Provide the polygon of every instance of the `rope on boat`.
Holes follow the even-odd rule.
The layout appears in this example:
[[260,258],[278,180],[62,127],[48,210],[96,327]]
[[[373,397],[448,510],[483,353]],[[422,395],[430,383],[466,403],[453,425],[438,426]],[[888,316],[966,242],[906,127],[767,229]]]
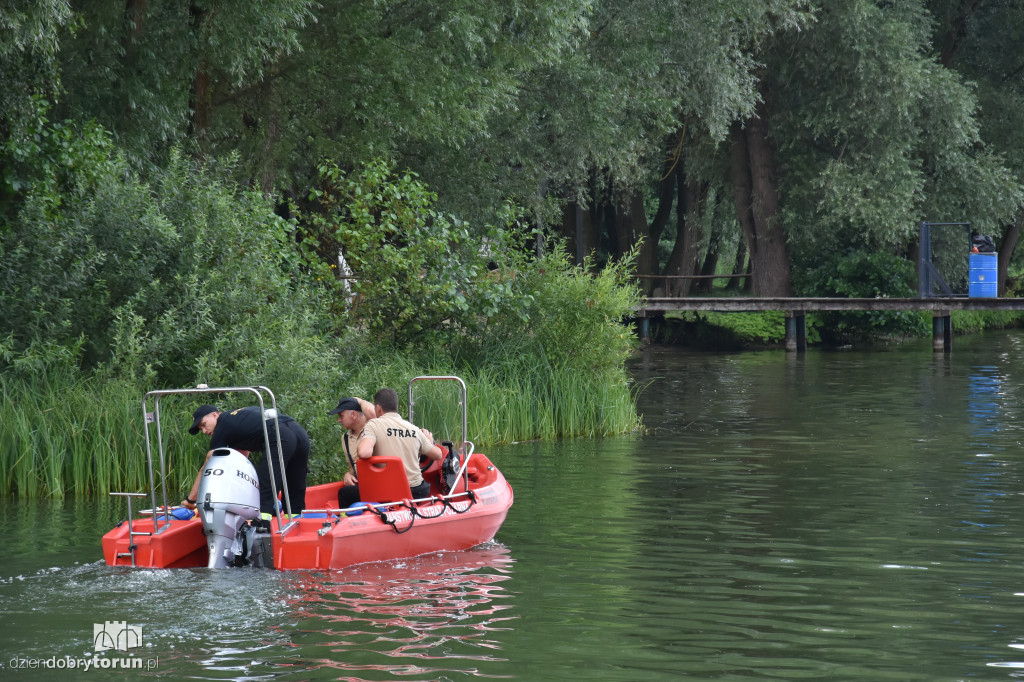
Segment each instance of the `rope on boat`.
[[478,502],[474,491],[466,491],[469,503],[465,509],[459,510],[453,505],[450,498],[441,497],[442,506],[440,512],[429,516],[422,513],[419,508],[408,501],[400,502],[394,507],[407,509],[410,513],[410,522],[405,528],[400,530],[397,526],[397,522],[388,516],[387,510],[374,506],[366,506],[369,510],[380,518],[382,522],[391,526],[396,533],[403,534],[411,530],[417,518],[432,519],[442,516],[446,507],[450,509],[457,514],[463,514],[469,511]]
[[[437,518],[443,515],[445,507],[442,505],[438,514],[428,515],[422,514],[418,506],[406,504],[402,505],[407,507],[413,515],[425,519],[430,519]],[[436,500],[439,498],[431,498],[432,500]],[[443,497],[440,501],[444,502]]]
[[[375,507],[369,507],[369,509],[381,519],[385,523],[391,526],[397,534],[402,534],[412,529],[412,528],[418,515],[415,511],[410,516],[410,523],[406,528],[399,530],[397,526],[397,522],[389,518],[386,511]],[[400,503],[399,507],[409,508],[406,503]]]
[[455,514],[462,514],[468,512],[476,504],[477,500],[474,491],[470,490],[466,492],[469,500],[469,503],[465,509],[460,511],[460,510],[454,507],[449,498],[442,498],[444,505],[451,509]]

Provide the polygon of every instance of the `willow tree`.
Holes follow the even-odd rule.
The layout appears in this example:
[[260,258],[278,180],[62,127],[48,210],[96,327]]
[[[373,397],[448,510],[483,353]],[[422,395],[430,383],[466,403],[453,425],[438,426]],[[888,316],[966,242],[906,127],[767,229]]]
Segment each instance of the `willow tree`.
[[155,3],[144,0],[126,0],[122,3],[99,3],[80,0],[72,4],[78,30],[62,40],[64,94],[57,113],[83,120],[94,119],[115,134],[122,148],[142,163],[162,163],[167,152],[175,143],[188,143],[197,155],[222,154],[237,145],[240,131],[256,126],[255,112],[248,109],[243,93],[259,95],[262,84],[273,77],[275,65],[300,50],[300,33],[312,17],[313,0],[281,0],[271,3],[254,3],[247,0],[177,0]]
[[[581,257],[604,243],[613,258],[628,253],[639,240],[645,244],[637,265],[643,275],[661,271],[656,247],[670,217],[673,200],[687,189],[686,165],[669,154],[681,139],[696,132],[712,142],[724,140],[733,121],[751,115],[756,101],[756,64],[749,49],[769,33],[801,22],[801,0],[660,3],[607,0],[593,4],[584,35],[550,63],[542,63],[523,76],[512,106],[496,110],[485,136],[471,139],[462,150],[433,144],[418,162],[424,176],[441,187],[472,184],[473,192],[461,195],[468,211],[474,202],[488,206],[511,194],[549,221],[560,217],[546,208],[568,201],[565,213],[570,223],[579,217],[581,244],[575,244]],[[649,216],[650,191],[661,185],[662,209]]]
[[[963,2],[959,0],[932,0],[928,4],[935,19],[933,41],[941,65],[958,73],[974,85],[978,104],[979,134],[987,149],[997,154],[1017,185],[1024,185],[1024,60],[1019,46],[1024,42],[1024,16],[1019,3],[1012,0],[989,0],[985,2]],[[1014,214],[1005,216],[999,225],[993,226],[993,235],[999,237],[1000,293],[1004,293],[1013,255],[1020,238],[1024,216],[1024,205],[1019,204]]]
[[58,60],[61,32],[71,19],[71,12],[65,0],[13,0],[0,6],[0,81],[4,82],[0,94],[0,218],[0,225],[14,213],[17,195],[28,179],[25,175],[28,169],[19,168],[19,160],[30,153],[27,147],[33,144],[29,131],[37,129],[46,111],[46,102],[53,99],[59,91],[60,79]]

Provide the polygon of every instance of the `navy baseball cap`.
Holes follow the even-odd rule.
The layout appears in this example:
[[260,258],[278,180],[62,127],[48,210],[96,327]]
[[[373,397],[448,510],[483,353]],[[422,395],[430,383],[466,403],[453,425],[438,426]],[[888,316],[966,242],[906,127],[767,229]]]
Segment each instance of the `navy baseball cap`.
[[189,434],[196,435],[199,431],[199,425],[203,418],[209,414],[215,412],[219,412],[218,408],[212,405],[206,404],[197,408],[193,414],[193,421],[192,425],[188,430]]
[[335,415],[345,410],[353,410],[361,412],[363,411],[357,399],[352,397],[345,398],[342,398],[334,409],[328,412],[329,415]]

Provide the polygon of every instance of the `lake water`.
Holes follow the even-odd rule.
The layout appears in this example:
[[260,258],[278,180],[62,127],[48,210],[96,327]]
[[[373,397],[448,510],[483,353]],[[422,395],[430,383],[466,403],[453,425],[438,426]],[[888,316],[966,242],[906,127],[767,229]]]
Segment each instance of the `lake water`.
[[[362,680],[929,680],[1024,680],[1024,466],[1021,448],[1024,335],[1011,331],[956,339],[952,355],[933,354],[930,341],[872,351],[711,354],[661,348],[646,349],[633,361],[647,433],[620,439],[521,444],[487,450],[515,488],[516,501],[495,543],[477,549],[332,572],[282,572],[245,569],[152,571],[105,567],[98,538],[125,513],[120,503],[104,501],[0,502],[0,676],[4,679],[85,679],[106,674],[117,679]],[[143,646],[125,652],[94,653],[94,629],[109,622],[141,628]],[[14,669],[19,663],[78,660],[76,671]],[[124,659],[141,669],[104,671],[80,667],[102,659]]]

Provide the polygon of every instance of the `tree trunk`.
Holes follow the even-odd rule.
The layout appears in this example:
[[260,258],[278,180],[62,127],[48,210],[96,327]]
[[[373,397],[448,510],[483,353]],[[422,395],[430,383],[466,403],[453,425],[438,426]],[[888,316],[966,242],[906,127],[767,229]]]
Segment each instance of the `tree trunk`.
[[[121,42],[122,48],[122,62],[125,74],[135,74],[137,70],[137,46],[143,34],[143,22],[148,0],[125,0],[124,19],[124,25]],[[124,118],[131,118],[133,109],[130,99],[126,97],[123,106]]]
[[752,189],[746,135],[741,125],[737,123],[733,127],[731,134],[730,158],[731,176],[734,193],[734,200],[737,219],[740,225],[746,250],[752,263],[753,255],[756,250],[756,238],[751,201]]
[[606,214],[609,219],[609,228],[612,238],[612,255],[617,260],[634,244],[634,222],[628,202],[621,204],[615,201],[609,204]]
[[[665,274],[673,276],[691,276],[698,272],[697,264],[700,246],[700,231],[699,218],[701,210],[703,189],[701,183],[688,180],[686,173],[681,170],[676,173],[679,200],[677,204],[677,231],[675,243],[665,268]],[[690,293],[693,279],[667,280],[667,289],[672,295],[685,296]]]
[[659,273],[660,267],[657,255],[659,242],[670,217],[675,199],[678,168],[678,164],[673,164],[665,170],[665,174],[659,184],[659,199],[657,211],[649,227],[648,234],[649,254],[649,269],[651,273]]
[[[734,260],[734,265],[732,269],[732,274],[739,274],[745,271],[747,260],[747,251],[745,241],[740,240],[737,246],[736,256]],[[749,278],[736,277],[729,280],[726,286],[726,290],[739,290],[744,287]]]
[[[657,242],[661,234],[654,234],[647,220],[646,215],[643,195],[640,190],[635,190],[629,200],[629,215],[633,237],[633,241],[630,245],[631,249],[637,242],[641,242],[637,259],[636,270],[638,274],[649,276],[658,273],[657,250]],[[653,280],[647,279],[648,284],[653,284]],[[650,286],[645,287],[649,292]]]
[[600,240],[599,222],[595,221],[591,209],[582,206],[577,202],[570,202],[564,207],[562,225],[563,233],[567,237],[570,250],[577,265],[582,264],[583,260],[594,252]]
[[789,258],[781,222],[779,194],[773,151],[768,136],[768,126],[762,105],[759,111],[747,124],[746,135],[751,183],[751,208],[753,216],[756,248],[751,251],[755,295],[765,297],[784,297],[792,295]]
[[699,273],[703,279],[696,280],[694,290],[701,293],[710,293],[713,289],[715,280],[711,278],[716,272],[720,255],[721,241],[721,229],[716,221],[712,228],[705,254],[704,260]]
[[999,296],[1003,296],[1006,292],[1008,269],[1017,243],[1024,225],[1024,207],[1021,207],[1013,224],[1008,228],[1001,241],[998,258],[998,288],[997,292]]

